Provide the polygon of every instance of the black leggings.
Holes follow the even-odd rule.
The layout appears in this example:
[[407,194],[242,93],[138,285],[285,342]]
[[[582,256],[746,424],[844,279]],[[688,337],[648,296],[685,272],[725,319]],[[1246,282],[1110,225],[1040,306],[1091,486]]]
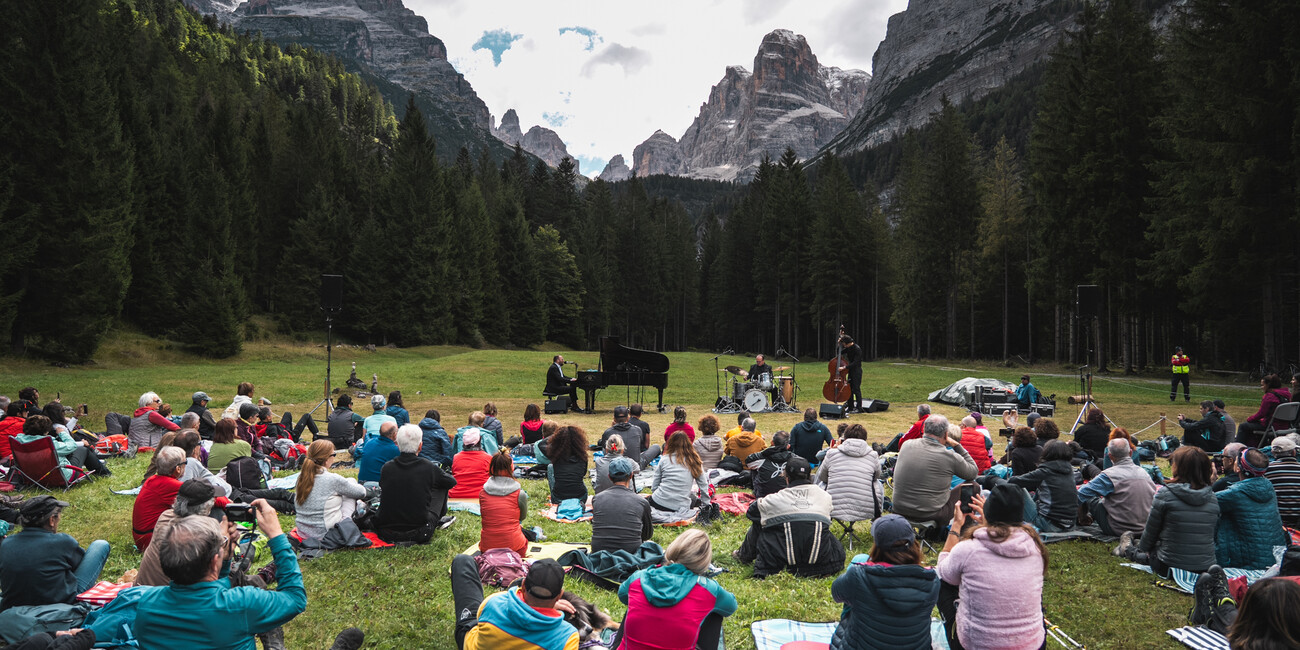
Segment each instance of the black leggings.
[[107,468],[95,452],[93,448],[80,446],[67,456],[67,462],[72,465],[83,468],[88,471],[98,473],[105,473]]
[[311,431],[314,439],[319,434],[319,430],[310,413],[305,413],[298,421],[296,425],[293,425],[293,418],[291,413],[285,412],[282,417],[281,424],[291,432],[293,439],[296,443],[300,441],[302,432],[304,427]]

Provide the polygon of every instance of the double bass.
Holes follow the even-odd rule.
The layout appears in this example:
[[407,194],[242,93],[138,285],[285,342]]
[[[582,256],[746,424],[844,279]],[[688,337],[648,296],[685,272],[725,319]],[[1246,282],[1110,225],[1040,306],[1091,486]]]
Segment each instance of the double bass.
[[843,359],[843,345],[837,338],[836,357],[828,362],[829,379],[823,384],[823,397],[829,401],[838,403],[850,401],[852,395],[850,386],[847,381],[847,365]]

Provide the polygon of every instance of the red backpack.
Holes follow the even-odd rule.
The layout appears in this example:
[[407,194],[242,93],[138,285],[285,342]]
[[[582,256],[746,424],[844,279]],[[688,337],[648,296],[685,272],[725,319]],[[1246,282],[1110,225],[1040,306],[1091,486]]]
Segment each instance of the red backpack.
[[527,573],[527,566],[521,556],[511,549],[496,548],[480,553],[475,559],[481,582],[488,585],[504,588],[510,585],[514,580],[524,578]]

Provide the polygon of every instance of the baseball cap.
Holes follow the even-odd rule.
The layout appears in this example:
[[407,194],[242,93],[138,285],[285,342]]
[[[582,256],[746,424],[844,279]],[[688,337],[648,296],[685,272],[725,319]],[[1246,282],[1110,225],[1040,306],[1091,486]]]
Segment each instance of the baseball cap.
[[806,459],[798,456],[795,456],[786,462],[785,472],[788,479],[794,480],[798,479],[807,480],[810,475],[810,465]]
[[466,430],[462,437],[463,445],[468,446],[478,445],[481,440],[481,435],[479,429],[475,428],[471,428]]
[[1294,452],[1297,448],[1297,444],[1294,438],[1287,436],[1280,436],[1273,440],[1272,445],[1273,452]]
[[197,479],[191,479],[184,482],[177,492],[177,496],[186,502],[193,505],[201,504],[215,497],[215,491],[213,487],[205,481]]
[[564,569],[559,563],[552,559],[547,558],[534,562],[523,582],[522,587],[527,593],[536,598],[547,600],[558,598],[563,591]]
[[636,464],[629,459],[624,457],[619,457],[614,459],[609,463],[608,470],[609,477],[613,481],[620,481],[625,480],[631,476],[636,470]]
[[192,394],[192,402],[195,404],[205,401],[210,401],[211,399],[207,393],[202,391],[199,391]]
[[871,527],[871,533],[876,545],[885,548],[895,548],[909,544],[915,540],[915,531],[904,517],[896,514],[889,514],[875,520]]
[[25,501],[20,508],[20,517],[24,526],[41,525],[59,509],[68,507],[69,503],[61,501],[50,495],[40,495]]
[[1026,417],[1026,424],[1032,428],[1035,422],[1042,416],[1036,412],[1030,412]]
[[629,411],[628,407],[621,405],[614,407],[614,417],[623,417],[629,415]]

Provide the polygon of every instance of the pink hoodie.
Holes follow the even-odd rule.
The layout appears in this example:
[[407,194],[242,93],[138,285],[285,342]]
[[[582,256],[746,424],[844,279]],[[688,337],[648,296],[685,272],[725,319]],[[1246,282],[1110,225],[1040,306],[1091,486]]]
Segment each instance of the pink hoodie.
[[939,553],[936,570],[942,580],[959,588],[959,601],[956,620],[956,630],[962,645],[970,650],[1032,650],[1043,645],[1045,633],[1041,605],[1043,581],[1043,560],[1036,544],[1027,532],[1016,529],[1003,543],[995,543],[989,539],[987,529],[976,529],[972,539],[960,542],[949,552]]

